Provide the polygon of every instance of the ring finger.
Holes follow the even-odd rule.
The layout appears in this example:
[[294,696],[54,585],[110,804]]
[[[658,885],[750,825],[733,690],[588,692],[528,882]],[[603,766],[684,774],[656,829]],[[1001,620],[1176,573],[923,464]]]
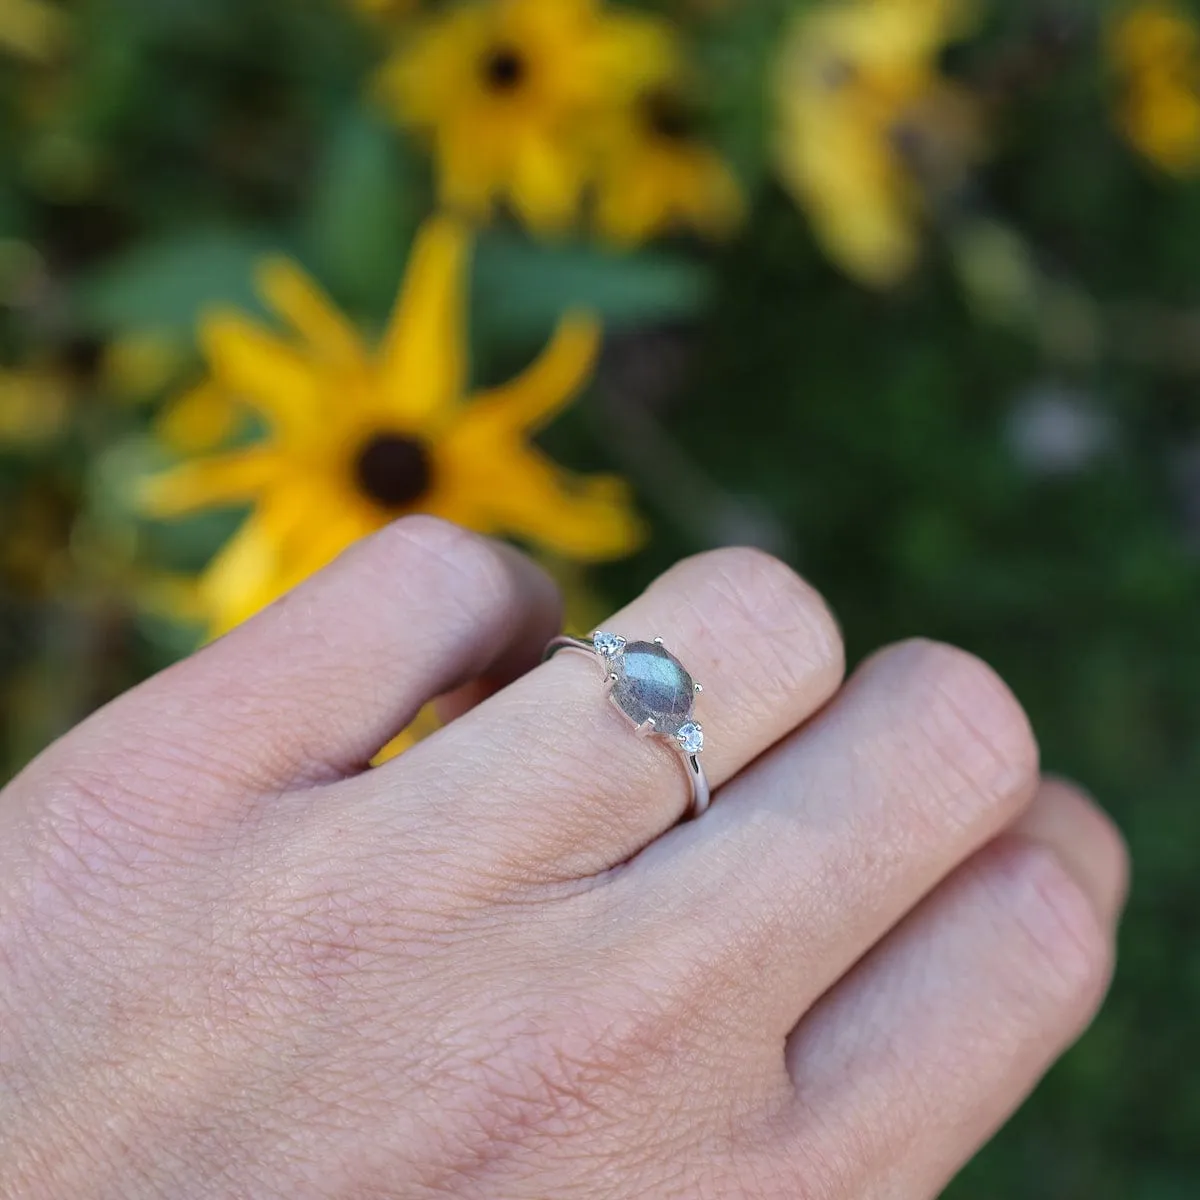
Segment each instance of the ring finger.
[[[385,805],[394,805],[398,777],[421,778],[422,811],[406,816],[452,826],[456,844],[486,856],[493,870],[526,882],[581,878],[622,862],[677,821],[687,806],[688,784],[680,755],[660,738],[638,739],[626,720],[606,701],[599,671],[581,655],[563,653],[489,700],[362,784]],[[680,563],[604,627],[633,641],[658,637],[705,688],[696,708],[708,734],[704,758],[712,786],[721,785],[817,710],[836,690],[842,678],[843,654],[839,630],[819,596],[782,563],[755,550],[733,549],[714,552]]]

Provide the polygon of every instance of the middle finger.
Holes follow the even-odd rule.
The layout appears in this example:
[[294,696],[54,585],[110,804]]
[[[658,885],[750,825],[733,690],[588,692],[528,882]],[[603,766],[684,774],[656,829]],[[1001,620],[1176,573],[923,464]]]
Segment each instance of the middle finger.
[[709,818],[673,832],[646,852],[614,886],[637,909],[648,887],[662,894],[630,953],[649,956],[678,978],[661,980],[666,987],[700,977],[730,1011],[757,1013],[750,1025],[776,1047],[809,1006],[955,868],[1016,818],[1034,795],[1039,755],[1027,719],[1010,691],[986,665],[964,652],[923,641],[891,647],[863,665],[822,716],[764,757],[730,785]]

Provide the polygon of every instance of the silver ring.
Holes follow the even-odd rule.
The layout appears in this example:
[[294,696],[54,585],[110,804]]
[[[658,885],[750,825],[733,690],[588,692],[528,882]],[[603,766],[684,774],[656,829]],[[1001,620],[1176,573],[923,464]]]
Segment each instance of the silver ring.
[[597,631],[589,641],[563,635],[549,642],[542,658],[547,661],[561,650],[578,650],[598,662],[604,675],[606,692],[618,710],[629,720],[640,737],[656,736],[669,741],[683,758],[692,792],[691,817],[698,817],[708,809],[711,797],[709,783],[699,757],[704,745],[704,729],[693,717],[695,698],[703,691],[680,662],[666,650],[660,637],[650,642],[630,642],[615,634]]

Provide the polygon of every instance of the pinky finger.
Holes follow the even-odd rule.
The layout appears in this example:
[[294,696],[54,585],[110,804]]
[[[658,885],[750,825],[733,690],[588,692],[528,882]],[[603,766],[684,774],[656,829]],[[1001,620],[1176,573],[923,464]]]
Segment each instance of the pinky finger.
[[805,1161],[825,1163],[848,1193],[868,1197],[934,1197],[1026,1096],[1053,1061],[1079,1036],[1096,1011],[1111,976],[1114,923],[1125,894],[1126,856],[1118,834],[1090,801],[1065,784],[1047,783],[1022,822],[949,879],[810,1013],[789,1040],[788,1061],[800,1108],[793,1133],[803,1141]]

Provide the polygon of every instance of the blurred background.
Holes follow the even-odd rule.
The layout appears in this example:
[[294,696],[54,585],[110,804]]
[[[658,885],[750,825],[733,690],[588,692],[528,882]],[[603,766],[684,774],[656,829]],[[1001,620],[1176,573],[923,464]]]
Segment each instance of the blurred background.
[[912,633],[958,642],[995,663],[1033,714],[1048,768],[1080,778],[1105,801],[1131,840],[1137,874],[1114,995],[1094,1029],[951,1193],[963,1197],[1195,1200],[1200,1188],[1200,458],[1200,9],[1188,3],[1032,0],[676,0],[619,6],[594,0],[0,0],[0,780],[99,704],[246,617],[394,515],[429,510],[528,546],[563,580],[573,625],[582,632],[679,556],[725,542],[755,542],[787,557],[825,593],[844,623],[852,658]]

